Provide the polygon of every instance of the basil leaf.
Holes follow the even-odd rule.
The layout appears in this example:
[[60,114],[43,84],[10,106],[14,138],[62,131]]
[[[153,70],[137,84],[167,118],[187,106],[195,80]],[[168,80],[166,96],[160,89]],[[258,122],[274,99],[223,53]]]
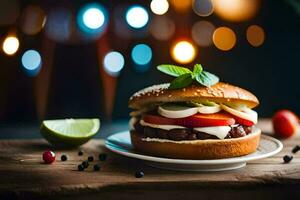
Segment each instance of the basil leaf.
[[201,73],[203,70],[202,65],[200,64],[195,64],[194,67],[193,71],[193,75],[196,76],[196,75]]
[[157,66],[157,69],[162,72],[169,75],[177,77],[181,76],[181,75],[189,73],[189,74],[192,73],[188,68],[186,68],[178,66],[166,64],[162,64],[162,65]]
[[219,78],[217,76],[206,71],[201,71],[203,72],[195,76],[195,78],[200,84],[205,86],[208,87],[209,87],[217,83],[218,81],[219,83]]
[[187,73],[185,74],[184,74],[178,77],[171,82],[169,89],[178,89],[183,88],[189,85],[193,82],[192,75],[191,73]]

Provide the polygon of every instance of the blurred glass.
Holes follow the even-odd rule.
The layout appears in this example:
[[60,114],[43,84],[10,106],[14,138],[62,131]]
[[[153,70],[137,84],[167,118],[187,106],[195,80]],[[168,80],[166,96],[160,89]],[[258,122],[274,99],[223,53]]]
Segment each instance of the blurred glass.
[[212,39],[215,28],[215,27],[211,22],[202,20],[195,23],[192,27],[192,37],[195,42],[200,46],[205,47],[210,46],[212,43]]
[[175,44],[171,50],[171,55],[174,60],[180,63],[184,64],[189,63],[193,61],[196,55],[196,49],[192,43],[188,41],[183,40],[176,43]]
[[72,28],[71,24],[72,16],[71,11],[66,8],[58,7],[60,8],[54,8],[50,10],[47,19],[45,27],[45,32],[47,36],[51,39],[55,41],[62,42],[69,40],[71,36],[71,32]]
[[177,12],[186,12],[190,10],[191,9],[192,1],[193,0],[170,0],[170,3],[174,8]]
[[233,30],[227,27],[220,27],[216,29],[213,34],[213,41],[216,47],[221,50],[226,51],[230,50],[235,46],[236,42],[236,36]]
[[120,52],[114,51],[107,53],[104,58],[103,64],[105,72],[110,75],[114,77],[118,76],[123,68],[125,63],[124,57],[123,56]]
[[134,28],[141,28],[145,26],[148,22],[149,20],[149,16],[147,10],[141,6],[137,5],[134,5],[129,8],[126,13],[126,20],[129,25]]
[[168,10],[169,8],[169,4],[167,0],[152,0],[150,4],[150,7],[153,13],[157,15],[161,15],[165,14]]
[[198,15],[204,17],[211,15],[213,12],[214,7],[213,6],[212,0],[193,0],[193,4],[192,4],[194,12]]
[[175,24],[173,20],[166,16],[155,16],[152,20],[150,24],[149,31],[154,38],[158,40],[168,40],[174,34],[175,30]]
[[13,36],[10,36],[6,38],[5,39],[3,43],[2,48],[5,54],[6,53],[8,55],[14,55],[17,51],[19,47],[19,41],[17,37]]
[[213,0],[214,9],[214,13],[223,19],[230,21],[245,21],[250,19],[255,16],[258,10],[260,5],[260,1],[258,0]]
[[46,21],[46,16],[44,10],[37,6],[30,5],[25,8],[22,14],[21,21],[21,29],[25,34],[32,35],[39,33],[44,26]]
[[21,59],[22,65],[27,75],[28,74],[30,76],[35,76],[39,73],[41,66],[41,57],[38,51],[34,50],[30,49],[32,50],[28,50],[23,54]]
[[265,37],[265,33],[263,28],[257,25],[252,25],[247,28],[246,37],[247,35],[247,40],[252,46],[256,47],[260,46],[264,43]]

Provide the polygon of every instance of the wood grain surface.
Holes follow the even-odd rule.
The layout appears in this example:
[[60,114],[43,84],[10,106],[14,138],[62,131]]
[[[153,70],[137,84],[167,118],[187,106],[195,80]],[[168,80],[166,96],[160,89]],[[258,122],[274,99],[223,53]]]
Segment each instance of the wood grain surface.
[[[104,140],[92,140],[83,146],[84,156],[78,156],[78,149],[54,149],[44,140],[39,139],[33,140],[0,140],[0,198],[5,199],[21,198],[28,199],[49,199],[53,197],[67,199],[81,199],[89,196],[90,199],[99,199],[99,197],[107,199],[129,199],[136,198],[151,199],[160,197],[162,199],[177,199],[201,197],[206,200],[220,197],[227,199],[237,198],[243,195],[243,199],[264,199],[268,198],[279,199],[295,196],[300,198],[300,152],[293,154],[294,158],[290,164],[284,164],[282,157],[286,154],[290,154],[293,147],[300,143],[300,137],[298,136],[287,140],[283,140],[284,148],[279,154],[269,158],[250,162],[243,169],[221,172],[176,172],[152,168],[145,165],[141,161],[125,158],[111,153],[104,149]],[[42,164],[42,152],[50,148],[56,152],[56,160],[52,165]],[[76,166],[92,154],[95,160],[86,171],[79,172]],[[261,120],[259,125],[266,134],[270,134],[272,129],[269,120]],[[136,179],[133,174],[138,170],[143,170],[146,175],[142,178]],[[106,161],[98,161],[99,152],[106,152],[108,156]],[[102,166],[100,171],[94,173],[92,165],[98,163]],[[62,153],[68,155],[68,160],[64,162],[59,160]]]

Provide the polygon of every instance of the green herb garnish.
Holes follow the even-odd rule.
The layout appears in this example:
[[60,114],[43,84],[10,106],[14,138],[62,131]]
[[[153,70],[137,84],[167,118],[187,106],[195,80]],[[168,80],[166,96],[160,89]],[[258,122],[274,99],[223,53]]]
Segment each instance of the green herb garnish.
[[167,64],[163,64],[158,66],[157,67],[158,70],[164,73],[172,76],[177,77],[177,78],[172,81],[169,88],[172,89],[178,89],[183,88],[191,84],[194,80],[198,82],[200,84],[204,86],[209,87],[219,82],[219,78],[215,75],[206,71],[204,71],[201,65],[202,64],[195,64],[192,72],[189,68],[185,68],[183,67]]

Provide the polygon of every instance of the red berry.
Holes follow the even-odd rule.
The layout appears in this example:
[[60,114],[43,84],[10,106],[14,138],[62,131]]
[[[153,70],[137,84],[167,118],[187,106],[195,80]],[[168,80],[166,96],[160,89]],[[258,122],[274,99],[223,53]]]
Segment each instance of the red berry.
[[47,150],[49,151],[45,151],[43,154],[43,159],[46,164],[50,164],[55,161],[55,153],[51,151]]
[[290,137],[296,133],[298,129],[298,122],[299,120],[297,116],[292,112],[288,110],[281,110],[277,112],[276,112],[272,119],[274,131],[277,136],[284,138],[286,138]]

